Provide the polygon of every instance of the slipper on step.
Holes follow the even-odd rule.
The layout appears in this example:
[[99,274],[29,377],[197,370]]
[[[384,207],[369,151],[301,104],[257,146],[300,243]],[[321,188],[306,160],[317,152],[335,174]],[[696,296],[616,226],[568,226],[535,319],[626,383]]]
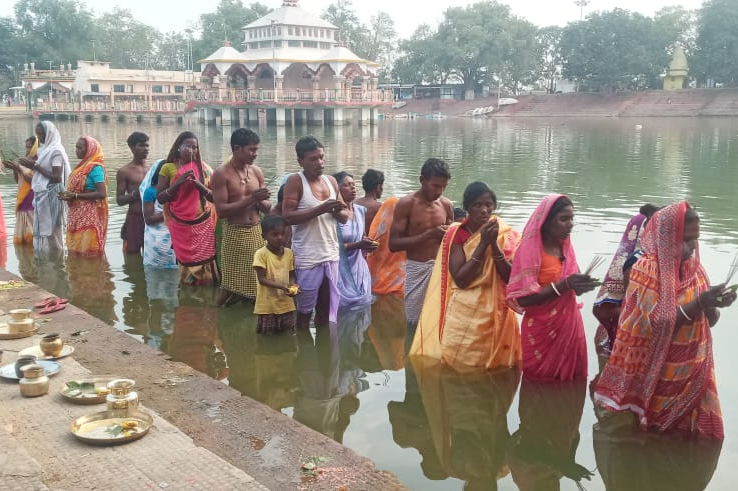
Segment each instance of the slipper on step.
[[[45,315],[48,314],[63,310],[66,306],[66,302],[56,302],[52,301],[43,309],[39,311],[39,314]],[[63,299],[58,299],[61,300]]]
[[51,305],[60,304],[64,304],[69,303],[67,299],[56,297],[49,297],[34,305],[34,308],[39,309],[43,309]]

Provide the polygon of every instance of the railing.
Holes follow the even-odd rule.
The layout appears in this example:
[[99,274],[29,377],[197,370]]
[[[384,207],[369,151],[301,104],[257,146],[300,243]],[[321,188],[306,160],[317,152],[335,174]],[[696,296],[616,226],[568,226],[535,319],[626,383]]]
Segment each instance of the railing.
[[142,100],[134,100],[128,101],[124,100],[111,102],[104,100],[98,100],[94,101],[86,101],[64,102],[54,101],[50,103],[46,102],[40,103],[34,109],[39,111],[60,112],[102,112],[106,111],[135,112],[184,112],[187,103],[183,100],[152,100],[150,103]]
[[186,100],[198,103],[215,103],[219,102],[236,103],[260,103],[264,104],[275,103],[344,103],[349,102],[361,104],[382,103],[390,103],[394,101],[391,91],[381,90],[364,90],[360,88],[353,88],[349,91],[338,89],[277,89],[275,98],[275,91],[271,89],[231,89],[205,89],[188,91]]

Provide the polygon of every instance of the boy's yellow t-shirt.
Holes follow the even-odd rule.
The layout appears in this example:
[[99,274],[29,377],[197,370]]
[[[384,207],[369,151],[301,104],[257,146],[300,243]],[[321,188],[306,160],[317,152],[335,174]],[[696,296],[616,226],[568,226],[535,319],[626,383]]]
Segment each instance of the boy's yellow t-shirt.
[[[282,256],[277,256],[265,246],[255,251],[253,266],[262,268],[266,270],[266,278],[286,285],[289,284],[289,273],[294,270],[294,256],[291,249],[285,248]],[[263,285],[257,281],[257,292],[254,310],[254,314],[283,314],[296,310],[294,299],[281,290]]]

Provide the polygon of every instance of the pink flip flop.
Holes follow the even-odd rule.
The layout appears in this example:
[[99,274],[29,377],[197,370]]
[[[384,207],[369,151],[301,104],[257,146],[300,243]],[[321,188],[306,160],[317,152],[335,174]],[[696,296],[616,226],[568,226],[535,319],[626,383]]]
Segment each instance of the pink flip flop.
[[34,308],[39,309],[44,309],[48,307],[53,304],[53,305],[60,304],[64,304],[69,303],[67,299],[56,297],[49,297],[34,305]]
[[49,302],[46,307],[39,311],[39,314],[45,315],[63,310],[66,307],[67,301],[63,299],[56,299]]

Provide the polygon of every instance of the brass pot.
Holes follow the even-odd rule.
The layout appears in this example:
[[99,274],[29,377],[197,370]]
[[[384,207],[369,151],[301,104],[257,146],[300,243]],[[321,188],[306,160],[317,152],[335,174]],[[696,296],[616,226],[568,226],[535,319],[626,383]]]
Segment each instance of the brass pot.
[[8,322],[8,329],[9,333],[13,334],[17,333],[21,333],[33,330],[35,326],[34,320],[30,318],[25,318],[27,319],[17,320],[13,319]]
[[119,379],[109,382],[107,386],[110,392],[106,397],[106,403],[108,411],[118,411],[122,414],[137,410],[139,400],[136,392],[131,390],[136,382],[131,379]]
[[22,367],[23,377],[19,382],[19,389],[22,396],[27,397],[34,397],[47,394],[49,390],[49,380],[42,365],[34,364],[30,364]]
[[58,356],[61,352],[64,346],[64,342],[58,333],[54,333],[43,336],[39,344],[41,351],[47,356]]
[[13,309],[8,312],[13,320],[18,321],[22,321],[22,320],[30,318],[31,309],[23,308]]

